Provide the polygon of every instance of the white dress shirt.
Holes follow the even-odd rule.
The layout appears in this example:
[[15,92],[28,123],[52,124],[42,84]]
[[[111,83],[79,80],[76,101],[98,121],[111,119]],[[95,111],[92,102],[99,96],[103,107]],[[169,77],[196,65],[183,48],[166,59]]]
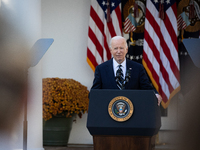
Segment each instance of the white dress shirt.
[[[118,64],[114,58],[113,59],[113,64],[114,76],[116,76],[116,73],[118,69],[120,64]],[[126,67],[126,58],[121,64],[122,65],[121,68],[123,72],[123,76],[125,79]]]

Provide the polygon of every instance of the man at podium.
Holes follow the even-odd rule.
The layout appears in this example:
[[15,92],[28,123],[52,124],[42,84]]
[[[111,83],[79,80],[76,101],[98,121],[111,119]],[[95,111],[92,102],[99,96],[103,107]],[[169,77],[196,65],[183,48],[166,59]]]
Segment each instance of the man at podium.
[[113,89],[126,90],[124,89],[154,90],[157,98],[158,100],[158,105],[159,107],[162,100],[162,98],[158,93],[153,87],[150,82],[143,66],[140,64],[136,62],[126,59],[126,55],[128,51],[128,47],[125,38],[121,36],[116,36],[111,39],[110,44],[110,51],[113,56],[111,59],[97,66],[95,70],[95,76],[93,81],[93,85],[91,89]]

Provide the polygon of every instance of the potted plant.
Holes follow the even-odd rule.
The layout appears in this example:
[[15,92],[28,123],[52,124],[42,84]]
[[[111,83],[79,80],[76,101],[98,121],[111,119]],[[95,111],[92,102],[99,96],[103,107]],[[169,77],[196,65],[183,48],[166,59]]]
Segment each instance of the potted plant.
[[[44,78],[43,81],[43,144],[46,145],[67,145],[72,125],[72,122],[76,116],[77,115],[81,118],[84,113],[88,111],[89,100],[88,96],[89,92],[87,89],[88,88],[77,81],[71,79],[49,78]],[[63,138],[59,140],[59,136]]]

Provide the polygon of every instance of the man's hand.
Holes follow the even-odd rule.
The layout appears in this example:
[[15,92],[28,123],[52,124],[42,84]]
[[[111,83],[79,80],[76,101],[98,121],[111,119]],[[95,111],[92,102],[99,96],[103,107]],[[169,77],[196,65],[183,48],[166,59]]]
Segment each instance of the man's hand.
[[158,94],[156,94],[156,96],[158,100],[158,105],[159,107],[162,100],[162,97]]

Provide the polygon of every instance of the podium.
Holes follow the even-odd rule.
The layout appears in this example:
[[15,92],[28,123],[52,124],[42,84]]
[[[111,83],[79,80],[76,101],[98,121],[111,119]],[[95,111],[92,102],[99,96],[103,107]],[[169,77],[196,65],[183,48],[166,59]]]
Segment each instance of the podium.
[[[114,90],[100,89],[98,90],[91,90],[90,95],[89,109],[88,111],[87,126],[88,130],[93,137],[94,149],[95,150],[150,150],[154,149],[155,145],[155,136],[158,132],[161,126],[160,108],[157,104],[157,99],[153,91],[149,90]],[[133,111],[132,115],[128,120],[124,121],[117,121],[113,119],[109,113],[109,108],[111,101],[117,97],[121,97],[121,96],[125,97],[131,101],[133,105]]]

